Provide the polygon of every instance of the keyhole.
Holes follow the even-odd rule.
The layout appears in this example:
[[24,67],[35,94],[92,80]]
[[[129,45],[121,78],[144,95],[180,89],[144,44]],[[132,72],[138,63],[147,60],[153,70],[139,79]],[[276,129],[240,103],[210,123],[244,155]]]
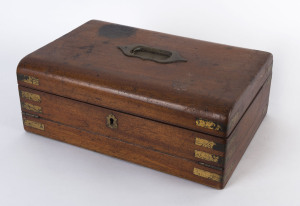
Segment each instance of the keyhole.
[[110,128],[114,129],[118,127],[117,118],[112,114],[110,114],[106,117],[107,121],[106,125]]
[[113,125],[114,121],[114,119],[112,118],[110,118],[110,125]]

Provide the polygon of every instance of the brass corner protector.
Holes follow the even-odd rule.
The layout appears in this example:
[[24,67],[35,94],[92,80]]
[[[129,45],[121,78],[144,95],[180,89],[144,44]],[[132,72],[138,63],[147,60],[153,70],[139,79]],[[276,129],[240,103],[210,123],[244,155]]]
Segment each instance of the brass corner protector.
[[20,97],[33,101],[37,102],[41,102],[41,98],[40,95],[31,93],[29,92],[24,91],[20,91]]
[[210,154],[206,152],[195,150],[195,157],[206,161],[209,161],[217,163],[222,163],[223,158],[220,156],[212,154]]
[[41,130],[45,130],[45,128],[44,124],[37,122],[25,119],[22,121],[24,122],[24,126],[26,126]]
[[200,118],[196,120],[196,125],[207,129],[219,131],[222,131],[222,129],[221,125],[218,124],[208,120],[200,119]]
[[18,74],[17,77],[18,81],[20,81],[30,84],[37,85],[38,87],[39,83],[39,79],[35,77],[30,76],[22,74]]
[[214,173],[203,170],[198,168],[194,168],[193,170],[193,174],[201,177],[209,179],[214,181],[221,182],[222,177],[221,176],[221,175]]
[[35,112],[40,113],[42,113],[42,108],[39,106],[34,105],[26,102],[21,102],[21,106],[23,110],[24,109]]
[[197,137],[195,139],[195,145],[202,147],[203,147],[214,150],[219,151],[224,153],[225,151],[225,145],[220,143],[217,143],[213,141],[211,141]]
[[195,145],[201,146],[204,147],[211,149],[213,149],[213,148],[216,144],[215,142],[206,140],[205,139],[197,138],[195,140]]

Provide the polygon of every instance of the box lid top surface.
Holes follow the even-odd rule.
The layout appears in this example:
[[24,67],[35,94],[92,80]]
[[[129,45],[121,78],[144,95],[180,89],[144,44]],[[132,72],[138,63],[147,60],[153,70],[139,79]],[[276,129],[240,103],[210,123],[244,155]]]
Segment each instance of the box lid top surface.
[[[231,132],[271,72],[272,57],[270,53],[218,44],[129,27],[100,21],[92,20],[58,39],[23,58],[18,66],[17,75],[27,75],[39,79],[39,84],[27,84],[18,78],[20,85],[31,87],[43,91],[78,100],[173,125],[221,137],[227,137]],[[169,63],[164,62],[174,57],[176,61]],[[141,56],[140,58],[129,56],[131,55]]]

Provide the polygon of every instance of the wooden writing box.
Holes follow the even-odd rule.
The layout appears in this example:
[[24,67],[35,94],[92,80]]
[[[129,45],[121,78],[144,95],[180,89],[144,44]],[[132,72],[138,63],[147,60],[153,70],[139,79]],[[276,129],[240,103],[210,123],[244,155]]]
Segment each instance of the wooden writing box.
[[264,117],[267,111],[271,79],[272,57],[270,53],[217,44],[93,20],[88,22],[60,38],[23,58],[17,67],[17,73],[23,121],[25,130],[132,162],[216,188],[223,188],[229,179]]

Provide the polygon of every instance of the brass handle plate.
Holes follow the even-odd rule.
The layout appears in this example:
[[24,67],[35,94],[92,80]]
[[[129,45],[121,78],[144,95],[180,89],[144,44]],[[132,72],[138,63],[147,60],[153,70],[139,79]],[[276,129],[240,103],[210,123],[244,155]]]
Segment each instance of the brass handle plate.
[[175,51],[170,51],[161,49],[139,44],[131,44],[133,45],[119,46],[117,47],[122,51],[124,55],[131,57],[135,57],[140,58],[144,60],[149,60],[160,63],[164,63],[183,62],[187,62],[187,60],[182,57],[181,57],[179,53]]

